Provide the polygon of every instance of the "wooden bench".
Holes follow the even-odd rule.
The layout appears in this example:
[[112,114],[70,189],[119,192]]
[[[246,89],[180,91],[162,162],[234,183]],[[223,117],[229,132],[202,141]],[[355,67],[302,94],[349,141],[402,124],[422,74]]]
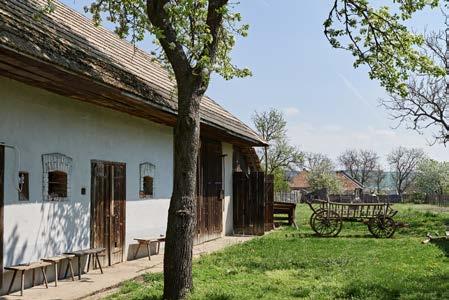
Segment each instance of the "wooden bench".
[[[295,226],[297,229],[297,226],[295,220],[295,216],[296,204],[294,203],[274,202],[273,210],[274,220],[275,223],[278,227],[283,221],[287,221],[287,224]],[[283,216],[278,216],[280,215],[285,215]]]
[[14,271],[12,279],[8,289],[7,294],[10,294],[11,290],[12,289],[17,272],[21,272],[21,296],[23,296],[24,286],[25,272],[31,270],[32,270],[32,285],[34,288],[35,282],[35,270],[40,268],[43,276],[43,284],[44,282],[46,288],[48,288],[48,283],[46,275],[46,267],[51,265],[51,263],[43,262],[32,262],[34,263],[24,264],[13,266],[5,267],[5,270],[9,270]]
[[165,242],[165,237],[162,236],[158,238],[135,238],[134,241],[135,239],[138,243],[138,246],[134,254],[134,259],[136,258],[139,250],[142,245],[146,246],[148,253],[148,257],[150,261],[151,259],[151,254],[150,247],[151,243],[157,243],[157,250],[156,254],[159,254],[161,241],[162,242]]
[[54,266],[55,274],[55,287],[56,285],[57,287],[59,274],[58,269],[58,264],[63,261],[67,259],[67,267],[66,269],[64,279],[65,277],[66,279],[69,268],[70,268],[71,276],[73,282],[74,280],[74,274],[73,270],[72,261],[75,256],[76,255],[70,254],[64,254],[62,255],[46,258],[41,259],[42,261],[50,263]]
[[64,253],[64,254],[69,255],[73,255],[79,259],[77,260],[78,266],[78,277],[80,281],[81,279],[81,272],[82,274],[81,265],[81,259],[82,257],[87,255],[88,257],[87,273],[89,271],[91,260],[96,260],[100,269],[102,275],[104,273],[103,272],[100,261],[98,257],[98,254],[106,250],[102,247],[98,247],[100,248],[96,248],[81,250],[69,252]]

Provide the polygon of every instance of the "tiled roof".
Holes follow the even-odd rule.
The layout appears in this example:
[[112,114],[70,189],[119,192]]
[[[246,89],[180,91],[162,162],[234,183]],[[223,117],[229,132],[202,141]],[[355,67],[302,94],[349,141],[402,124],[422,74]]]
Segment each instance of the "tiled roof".
[[308,172],[307,170],[303,170],[299,172],[294,176],[292,177],[289,183],[290,187],[293,189],[308,189],[310,186],[308,179]]
[[340,181],[343,186],[343,189],[346,190],[352,190],[359,189],[359,188],[363,189],[363,185],[358,181],[352,177],[344,171],[337,171],[336,173],[337,177]]
[[[340,182],[344,191],[354,191],[355,189],[364,188],[359,182],[343,171],[337,171],[336,174],[337,178]],[[307,190],[310,186],[308,179],[308,170],[302,170],[292,177],[290,181],[289,180],[289,185],[291,189],[297,189],[295,190],[303,189]]]
[[[149,104],[153,104],[176,114],[177,109],[176,86],[166,70],[153,60],[149,54],[135,47],[131,44],[121,39],[115,34],[102,27],[97,27],[88,19],[74,10],[55,0],[55,11],[39,18],[35,18],[39,9],[47,0],[0,0],[0,47],[11,49],[21,54],[56,65],[65,70],[89,78],[94,81],[122,90],[131,96],[137,96],[144,99]],[[220,128],[233,135],[247,139],[254,144],[261,145],[266,144],[254,131],[206,95],[202,101],[200,109],[201,121],[216,128]]]

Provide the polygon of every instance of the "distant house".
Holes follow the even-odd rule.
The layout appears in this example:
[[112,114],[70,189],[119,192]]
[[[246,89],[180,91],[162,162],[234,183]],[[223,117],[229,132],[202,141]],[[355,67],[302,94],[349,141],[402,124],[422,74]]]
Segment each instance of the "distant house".
[[[0,250],[0,280],[4,266],[27,263],[68,251],[100,246],[106,249],[102,258],[105,264],[110,265],[132,259],[136,246],[134,237],[157,237],[166,231],[168,209],[173,186],[173,142],[177,111],[176,86],[166,70],[153,61],[153,57],[104,28],[94,26],[93,22],[58,1],[53,1],[56,11],[36,19],[45,0],[1,0],[0,16]],[[261,167],[253,147],[266,146],[265,142],[250,128],[210,98],[204,97],[200,106],[201,126],[201,145],[198,160],[197,185],[197,229],[195,233],[195,244],[234,233],[236,217],[233,173],[256,174]],[[12,278],[10,272],[4,272],[4,280]]]
[[[341,184],[342,188],[342,194],[349,195],[360,195],[363,189],[363,185],[359,182],[353,178],[347,173],[344,171],[336,171],[336,175]],[[308,178],[309,171],[304,169],[304,170],[297,172],[296,175],[290,175],[289,185],[291,190],[298,190],[305,193],[311,192],[311,190]]]
[[381,194],[393,195],[397,194],[397,191],[395,179],[395,172],[387,171],[385,172],[384,173],[384,177],[380,183],[379,187],[381,191],[378,191],[378,189],[377,184],[373,181],[375,180],[368,181],[366,185],[365,186],[365,190],[369,191],[370,193]]

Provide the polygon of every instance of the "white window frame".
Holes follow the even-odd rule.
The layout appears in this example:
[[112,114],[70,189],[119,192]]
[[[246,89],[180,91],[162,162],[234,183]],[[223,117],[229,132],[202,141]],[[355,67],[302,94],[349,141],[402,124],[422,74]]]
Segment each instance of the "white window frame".
[[[42,161],[43,171],[42,175],[43,181],[43,201],[63,201],[70,200],[71,196],[71,180],[73,159],[70,157],[60,153],[50,153],[42,155]],[[49,172],[59,171],[67,174],[67,197],[53,197],[48,194],[49,184]]]
[[[139,165],[140,178],[139,189],[139,198],[142,199],[153,199],[156,193],[155,187],[157,185],[155,184],[156,180],[155,176],[156,170],[156,166],[153,164],[149,162],[144,162]],[[144,177],[145,177],[150,175],[153,179],[153,195],[144,195],[143,193],[144,189]]]

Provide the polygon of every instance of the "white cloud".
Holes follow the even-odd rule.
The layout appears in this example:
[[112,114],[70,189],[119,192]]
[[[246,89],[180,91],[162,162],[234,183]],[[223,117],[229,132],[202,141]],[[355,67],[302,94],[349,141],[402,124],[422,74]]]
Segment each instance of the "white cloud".
[[291,117],[296,116],[300,113],[299,109],[295,107],[287,107],[283,109],[283,111],[287,117]]
[[442,145],[436,145],[430,146],[425,137],[413,131],[403,129],[375,128],[370,127],[366,128],[348,128],[332,124],[322,124],[300,123],[288,127],[288,134],[292,143],[299,146],[303,151],[324,153],[335,160],[341,152],[351,148],[372,150],[377,152],[382,158],[382,163],[386,166],[386,155],[393,149],[399,146],[422,148],[431,158],[449,161],[449,150]]
[[342,131],[343,128],[341,126],[334,124],[330,124],[326,125],[324,125],[323,124],[322,129],[329,132],[338,132]]

